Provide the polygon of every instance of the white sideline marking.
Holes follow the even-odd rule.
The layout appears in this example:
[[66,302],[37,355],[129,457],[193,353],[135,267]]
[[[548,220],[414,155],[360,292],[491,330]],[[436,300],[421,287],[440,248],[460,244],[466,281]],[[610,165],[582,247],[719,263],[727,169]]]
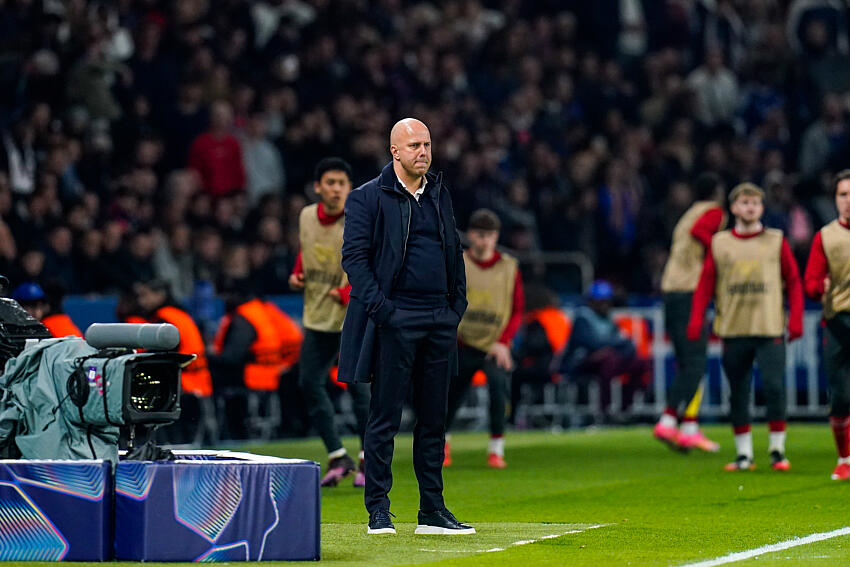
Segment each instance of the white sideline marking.
[[733,553],[728,555],[709,560],[684,564],[679,567],[711,567],[735,562],[755,557],[761,555],[800,546],[850,534],[850,527],[845,527],[828,532],[816,533],[800,538],[796,538],[782,542],[771,544],[745,551]]
[[592,525],[582,529],[573,529],[565,532],[543,536],[539,538],[530,540],[522,540],[508,544],[505,548],[496,548],[476,550],[458,550],[430,549],[420,548],[420,551],[438,553],[470,553],[468,554],[482,553],[499,552],[504,551],[508,547],[520,546],[538,542],[539,541],[557,538],[566,535],[581,533],[585,531],[602,527],[608,524],[600,524],[598,525]]

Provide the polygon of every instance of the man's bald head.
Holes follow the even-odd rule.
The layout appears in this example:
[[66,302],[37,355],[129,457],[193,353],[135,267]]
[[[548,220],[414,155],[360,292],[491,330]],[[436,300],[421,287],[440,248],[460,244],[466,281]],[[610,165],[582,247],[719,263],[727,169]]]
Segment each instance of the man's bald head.
[[424,123],[414,118],[404,118],[396,123],[393,127],[390,134],[390,150],[393,158],[394,169],[401,178],[408,177],[410,181],[418,181],[429,169],[431,162],[431,143],[430,132]]
[[405,118],[395,123],[390,134],[390,145],[397,145],[401,139],[402,136],[409,136],[418,133],[426,132],[429,133],[427,126],[419,120],[414,118]]

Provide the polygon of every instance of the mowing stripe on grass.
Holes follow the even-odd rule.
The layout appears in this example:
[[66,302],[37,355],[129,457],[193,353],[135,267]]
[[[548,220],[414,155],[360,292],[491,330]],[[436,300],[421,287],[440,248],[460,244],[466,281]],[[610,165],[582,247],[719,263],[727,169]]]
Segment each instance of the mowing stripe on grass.
[[679,567],[711,567],[731,563],[748,559],[765,554],[822,541],[829,539],[846,535],[850,535],[850,527],[845,527],[828,532],[816,533],[800,538],[796,538],[773,544],[767,545],[749,550],[735,553],[709,560],[685,564]]
[[430,549],[421,548],[420,551],[426,552],[447,553],[485,553],[505,551],[508,547],[512,547],[525,545],[559,537],[566,535],[581,533],[585,531],[602,527],[608,524],[599,524],[597,525],[592,525],[582,529],[574,529],[558,534],[552,534],[529,540],[522,540],[511,543],[504,547],[476,550],[452,550]]

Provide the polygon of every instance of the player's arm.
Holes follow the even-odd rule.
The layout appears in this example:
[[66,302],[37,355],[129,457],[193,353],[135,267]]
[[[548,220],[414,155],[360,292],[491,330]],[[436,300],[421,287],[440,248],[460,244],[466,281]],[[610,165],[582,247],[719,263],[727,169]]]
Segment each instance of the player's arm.
[[815,234],[811,247],[806,267],[804,278],[805,293],[813,300],[820,300],[825,291],[825,281],[828,276],[828,262],[824,250],[820,231]]
[[349,282],[349,284],[329,290],[327,294],[335,299],[342,305],[347,306],[350,301],[351,285]]
[[358,290],[356,296],[359,301],[363,303],[369,316],[380,326],[387,319],[394,309],[392,302],[386,297],[381,289],[371,261],[373,228],[375,220],[374,215],[366,201],[368,191],[356,190],[351,192],[346,200],[345,211],[345,220],[342,251],[342,265],[347,274],[353,288]]
[[716,282],[716,267],[710,247],[706,253],[699,281],[693,295],[690,316],[687,331],[687,335],[688,339],[694,341],[699,339],[702,333],[704,322],[705,311],[714,294]]
[[722,208],[716,207],[705,212],[695,223],[690,231],[690,235],[701,243],[707,251],[710,246],[712,236],[719,230],[724,220],[724,214]]
[[508,322],[497,342],[508,346],[515,336],[521,324],[524,311],[524,294],[521,273],[517,268],[512,299],[512,311]]
[[524,296],[520,271],[517,268],[515,277],[514,288],[512,296],[512,312],[507,324],[498,340],[490,349],[488,353],[488,357],[494,358],[498,366],[506,370],[510,370],[514,368],[514,363],[510,348],[510,344],[517,332],[521,323],[524,310]]
[[800,278],[797,263],[794,257],[787,240],[783,238],[781,253],[781,269],[782,277],[785,287],[789,308],[788,329],[790,342],[802,336],[803,332],[803,313],[804,305],[802,284]]
[[290,274],[288,282],[291,289],[297,291],[303,290],[305,286],[305,281],[303,264],[302,251],[299,250],[294,267],[291,274]]

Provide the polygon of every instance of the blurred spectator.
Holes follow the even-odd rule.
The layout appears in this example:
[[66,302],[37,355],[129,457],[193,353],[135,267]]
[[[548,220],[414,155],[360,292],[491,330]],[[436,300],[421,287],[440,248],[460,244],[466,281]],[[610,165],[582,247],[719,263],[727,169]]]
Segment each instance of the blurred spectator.
[[805,130],[802,138],[799,157],[799,163],[800,173],[803,178],[810,178],[821,175],[824,168],[833,172],[838,171],[846,159],[846,154],[848,147],[848,129],[840,98],[837,94],[831,93],[824,96],[820,118]]
[[193,141],[189,152],[188,163],[200,176],[203,189],[213,196],[224,196],[239,191],[243,191],[245,187],[245,172],[241,148],[238,141],[231,132],[233,124],[233,111],[229,103],[219,99],[211,105],[210,129],[201,134]]
[[698,106],[698,118],[705,125],[709,127],[730,123],[737,109],[739,102],[738,84],[735,76],[723,63],[723,52],[717,47],[708,48],[703,65],[693,71],[688,77],[686,82],[689,88],[693,89],[697,96]]
[[64,288],[75,292],[80,291],[76,276],[76,268],[74,264],[72,253],[72,234],[68,226],[59,224],[49,229],[45,257],[44,272],[49,275],[50,279],[54,280]]
[[168,283],[170,296],[180,301],[184,301],[192,294],[194,282],[194,258],[192,252],[192,231],[189,225],[185,223],[175,224],[168,232],[158,232],[156,236],[156,247],[153,257],[154,271],[157,279]]
[[246,181],[246,195],[250,205],[256,204],[261,196],[267,193],[282,193],[285,187],[285,178],[281,156],[279,150],[266,138],[266,127],[265,114],[260,111],[254,111],[249,115],[240,141],[245,165]]

